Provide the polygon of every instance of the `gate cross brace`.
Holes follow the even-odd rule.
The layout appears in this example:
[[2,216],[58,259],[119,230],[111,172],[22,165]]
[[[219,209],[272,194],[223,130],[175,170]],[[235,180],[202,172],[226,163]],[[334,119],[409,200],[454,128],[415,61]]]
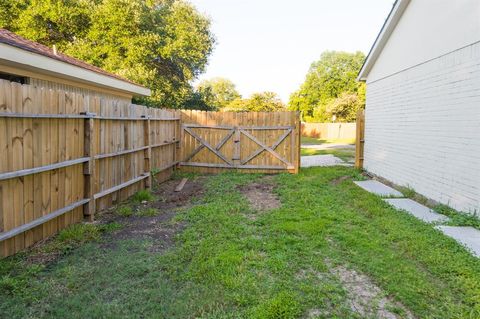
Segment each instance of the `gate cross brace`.
[[184,126],[184,130],[187,132],[201,143],[201,145],[196,148],[192,153],[185,161],[186,162],[187,162],[196,155],[199,151],[205,147],[206,147],[216,155],[224,161],[231,166],[233,166],[233,164],[225,157],[219,152],[220,149],[228,140],[234,133],[235,130],[230,130],[230,131],[214,149],[210,144],[195,133],[189,128],[185,127]]
[[293,165],[290,163],[278,154],[275,150],[288,135],[292,133],[292,129],[290,128],[282,135],[272,147],[270,147],[266,145],[260,141],[258,139],[248,132],[240,128],[240,132],[246,136],[261,147],[261,148],[256,151],[246,159],[242,161],[242,165],[246,164],[248,162],[257,156],[262,152],[265,150],[272,154],[275,157],[284,163],[289,166]]

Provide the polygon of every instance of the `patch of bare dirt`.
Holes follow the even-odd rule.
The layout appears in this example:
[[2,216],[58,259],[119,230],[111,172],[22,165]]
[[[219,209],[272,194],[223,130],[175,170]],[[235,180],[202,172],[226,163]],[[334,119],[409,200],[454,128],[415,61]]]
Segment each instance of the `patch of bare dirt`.
[[320,309],[310,309],[307,313],[307,318],[317,318],[324,314],[323,313]]
[[345,181],[351,178],[351,176],[342,176],[340,177],[335,179],[330,182],[330,184],[336,186],[343,182],[344,181]]
[[[205,177],[199,177],[194,180],[189,179],[183,189],[179,192],[173,191],[180,181],[178,180],[172,180],[156,185],[153,192],[158,199],[148,203],[143,203],[132,205],[134,211],[151,208],[157,209],[158,213],[154,216],[136,216],[122,217],[116,213],[118,206],[109,208],[97,214],[95,223],[104,224],[113,222],[117,222],[123,225],[122,229],[108,235],[101,245],[103,248],[114,249],[117,245],[117,240],[132,239],[153,239],[153,244],[150,249],[155,252],[160,252],[166,250],[174,244],[175,235],[182,231],[185,225],[179,222],[172,221],[179,209],[186,208],[192,205],[192,201],[203,196],[204,192],[203,186],[205,181]],[[54,236],[39,241],[26,250],[25,264],[30,265],[47,265],[52,263],[59,259],[65,252],[56,245]]]
[[[295,275],[296,280],[308,280],[312,278],[338,285],[337,280],[341,286],[347,293],[347,303],[345,306],[363,318],[396,319],[404,318],[411,319],[415,318],[411,312],[403,305],[392,298],[386,295],[384,291],[369,279],[369,277],[345,266],[334,266],[332,262],[328,259],[325,261],[328,268],[327,272],[321,272],[310,269],[300,269]],[[331,313],[327,306],[322,308],[312,308],[306,312],[306,318],[330,317]]]
[[[385,296],[381,289],[377,286],[366,276],[351,269],[342,266],[338,266],[330,270],[336,276],[337,276],[348,293],[351,310],[363,317],[373,317],[383,319],[414,318],[410,311],[409,311],[402,305]],[[402,310],[403,316],[399,315],[390,310],[394,308]]]
[[203,196],[204,192],[204,187],[205,177],[200,177],[193,180],[189,179],[181,191],[175,192],[175,187],[181,182],[178,180],[171,180],[164,183],[158,185],[153,193],[158,197],[158,201],[153,203],[152,207],[156,208],[160,210],[170,210],[176,208],[183,208],[187,207],[191,205],[192,199],[198,198]]
[[281,202],[276,194],[274,194],[273,190],[275,186],[273,182],[271,177],[265,177],[259,181],[240,187],[241,193],[246,197],[250,204],[250,206],[259,212],[263,212],[278,208],[281,206]]
[[148,217],[139,216],[124,218],[122,222],[124,226],[122,229],[110,235],[102,247],[115,248],[117,240],[142,239],[149,239],[153,241],[152,251],[159,252],[167,249],[173,245],[175,235],[183,229],[184,225],[178,222],[174,223],[172,219],[177,213],[169,211],[171,212],[159,212],[158,216]]
[[27,250],[26,259],[25,261],[27,265],[46,265],[51,263],[57,260],[61,254],[61,250],[53,250],[49,251],[44,249],[47,244],[53,240],[53,237],[50,237],[37,242]]
[[[300,269],[295,275],[296,280],[305,281],[315,284],[319,282],[326,284],[338,286],[339,285],[333,274],[329,272],[324,272],[316,271],[311,268],[306,269]],[[337,309],[341,306],[346,309],[346,305],[338,305],[336,301],[333,301],[323,304],[321,308],[314,307],[306,311],[304,318],[312,319],[317,318],[338,318]]]
[[154,216],[135,216],[123,217],[115,214],[115,209],[109,214],[103,218],[103,223],[106,219],[110,222],[116,221],[121,223],[124,227],[120,230],[112,234],[105,242],[105,248],[115,248],[117,240],[140,239],[147,239],[152,240],[153,245],[150,249],[154,252],[161,252],[173,246],[175,237],[185,226],[183,223],[173,220],[179,210],[190,207],[193,199],[203,196],[204,192],[204,178],[198,178],[194,180],[189,179],[183,189],[178,192],[173,191],[180,181],[172,180],[163,183],[156,186],[153,192],[158,199],[151,202],[139,204],[133,210],[139,210],[153,208],[159,212]]

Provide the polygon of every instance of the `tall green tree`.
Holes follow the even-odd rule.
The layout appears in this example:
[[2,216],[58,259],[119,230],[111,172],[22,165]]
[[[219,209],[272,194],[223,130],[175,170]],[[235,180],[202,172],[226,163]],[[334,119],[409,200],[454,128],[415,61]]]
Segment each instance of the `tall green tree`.
[[201,94],[197,91],[192,91],[188,98],[185,101],[182,106],[183,109],[201,110],[206,111],[215,111],[216,109],[205,102],[205,100]]
[[[359,95],[355,93],[350,93],[344,92],[338,97],[332,100],[327,104],[325,109],[320,109],[318,108],[314,110],[314,118],[327,118],[328,121],[351,122],[355,121],[357,113],[364,105],[359,97]],[[316,114],[316,112],[324,112],[321,114]]]
[[[327,122],[331,121],[334,115],[338,121],[352,121],[351,113],[360,107],[364,107],[365,97],[365,93],[364,84],[355,80],[366,56],[361,52],[352,53],[333,51],[327,51],[321,54],[320,59],[312,64],[306,76],[305,82],[301,85],[300,89],[292,94],[288,105],[289,109],[301,111],[303,119],[312,121]],[[339,109],[352,107],[352,112]]]
[[225,109],[226,111],[243,112],[262,112],[260,111],[269,112],[286,110],[286,107],[275,92],[268,92],[255,93],[251,95],[249,99],[237,99],[230,103]]
[[210,21],[186,1],[182,0],[3,0],[0,5],[0,26],[17,33],[27,38],[49,46],[56,45],[59,50],[109,71],[151,88],[153,97],[140,101],[151,105],[178,108],[192,96],[193,89],[190,84],[205,68],[214,44],[214,37],[210,30]]
[[196,89],[199,94],[204,98],[205,104],[210,106],[214,109],[219,110],[226,107],[233,101],[237,99],[241,98],[241,96],[237,90],[234,83],[227,79],[218,77],[208,80],[204,80],[199,83]]

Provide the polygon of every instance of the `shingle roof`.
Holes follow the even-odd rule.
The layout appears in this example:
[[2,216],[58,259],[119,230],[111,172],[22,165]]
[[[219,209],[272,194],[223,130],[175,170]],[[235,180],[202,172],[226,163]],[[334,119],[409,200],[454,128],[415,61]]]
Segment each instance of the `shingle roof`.
[[41,44],[24,38],[8,30],[0,28],[0,43],[3,43],[12,46],[56,60],[63,62],[94,72],[136,85],[138,86],[138,84],[112,73],[106,71],[100,68],[87,63],[83,61],[58,52],[55,53],[53,49]]

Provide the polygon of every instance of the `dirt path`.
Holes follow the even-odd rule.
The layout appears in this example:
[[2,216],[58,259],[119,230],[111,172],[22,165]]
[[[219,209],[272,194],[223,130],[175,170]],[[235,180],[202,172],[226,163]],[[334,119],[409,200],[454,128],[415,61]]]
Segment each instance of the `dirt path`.
[[409,310],[399,303],[394,301],[390,298],[376,285],[365,275],[343,266],[337,266],[330,270],[340,281],[347,292],[351,310],[359,314],[360,316],[369,318],[372,317],[382,319],[396,319],[405,318],[412,319],[414,318]]
[[[133,212],[131,216],[122,216],[117,213],[118,206],[112,209],[100,216],[99,222],[104,223],[118,222],[124,225],[122,229],[110,235],[109,239],[105,241],[110,248],[115,248],[119,240],[144,239],[152,240],[151,252],[161,252],[171,247],[174,243],[175,235],[179,233],[185,226],[183,223],[175,221],[174,218],[180,210],[191,206],[194,199],[203,196],[204,192],[203,186],[204,182],[204,178],[198,178],[193,180],[189,179],[183,189],[179,192],[173,191],[180,181],[176,180],[171,180],[158,185],[153,192],[156,198],[152,201],[133,204],[129,204]],[[148,211],[153,213],[146,216],[136,212]]]
[[277,195],[273,193],[274,185],[275,187],[272,177],[268,176],[263,178],[257,182],[252,183],[241,187],[240,188],[241,193],[246,197],[249,202],[251,207],[260,212],[269,210],[281,207],[280,201]]

